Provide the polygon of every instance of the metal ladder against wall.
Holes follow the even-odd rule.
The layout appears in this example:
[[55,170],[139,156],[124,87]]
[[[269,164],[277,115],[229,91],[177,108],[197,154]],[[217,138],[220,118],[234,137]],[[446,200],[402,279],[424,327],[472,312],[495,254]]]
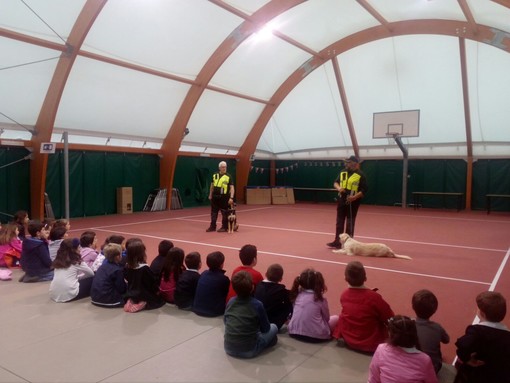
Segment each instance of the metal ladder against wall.
[[181,197],[178,189],[177,188],[173,188],[172,190],[171,203],[171,210],[183,209],[183,205]]
[[146,202],[144,206],[143,211],[160,211],[165,210],[166,206],[166,189],[155,189],[150,192],[147,198]]
[[51,202],[47,193],[44,193],[44,199],[45,213],[45,217],[51,219],[55,219],[54,213],[53,211]]

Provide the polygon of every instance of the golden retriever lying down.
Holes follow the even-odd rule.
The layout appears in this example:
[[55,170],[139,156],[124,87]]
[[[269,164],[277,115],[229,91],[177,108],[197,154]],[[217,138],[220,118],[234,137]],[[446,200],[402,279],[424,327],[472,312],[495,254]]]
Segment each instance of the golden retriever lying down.
[[339,237],[341,243],[343,248],[337,250],[333,250],[334,253],[339,253],[346,254],[350,256],[380,257],[384,257],[406,259],[410,260],[412,258],[408,256],[395,254],[387,245],[379,243],[362,243],[353,239],[346,233],[342,233]]

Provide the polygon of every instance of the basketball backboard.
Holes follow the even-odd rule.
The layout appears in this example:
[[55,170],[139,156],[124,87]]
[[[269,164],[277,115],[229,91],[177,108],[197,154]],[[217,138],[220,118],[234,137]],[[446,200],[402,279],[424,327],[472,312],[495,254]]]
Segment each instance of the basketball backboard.
[[406,111],[378,112],[373,114],[373,138],[392,138],[395,134],[401,137],[419,137],[419,118],[420,110],[408,110]]

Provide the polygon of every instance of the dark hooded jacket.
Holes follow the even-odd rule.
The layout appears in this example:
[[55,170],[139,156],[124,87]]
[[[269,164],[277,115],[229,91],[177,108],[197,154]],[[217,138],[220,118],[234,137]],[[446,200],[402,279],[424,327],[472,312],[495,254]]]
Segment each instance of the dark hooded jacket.
[[44,240],[28,237],[22,242],[22,250],[20,259],[20,263],[23,270],[27,275],[32,277],[45,275],[52,270],[52,261],[49,254],[48,243]]

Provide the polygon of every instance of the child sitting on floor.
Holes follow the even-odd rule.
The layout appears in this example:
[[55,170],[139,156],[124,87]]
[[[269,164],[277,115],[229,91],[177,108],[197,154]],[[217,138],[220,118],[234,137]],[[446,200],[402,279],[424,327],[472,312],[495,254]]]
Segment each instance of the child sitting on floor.
[[29,216],[27,212],[23,210],[19,210],[14,214],[12,224],[18,226],[19,232],[18,236],[22,241],[28,236],[29,232],[28,233]]
[[203,272],[200,276],[198,282],[192,310],[196,314],[201,316],[212,317],[220,316],[224,314],[226,297],[229,289],[230,281],[228,277],[224,275],[226,270],[223,270],[225,257],[223,253],[217,251],[210,253],[207,257],[206,262],[209,269]]
[[95,232],[91,231],[84,231],[80,237],[80,247],[81,245],[80,253],[83,260],[89,267],[92,267],[94,262],[98,255],[96,250],[97,246],[97,237]]
[[387,320],[395,314],[390,306],[382,297],[379,293],[365,286],[367,279],[365,268],[361,262],[357,261],[352,261],[347,264],[344,272],[345,280],[348,284],[348,288],[341,293],[340,302],[342,309],[340,313],[338,322],[333,332],[333,337],[337,339],[342,339],[348,347],[359,352],[370,353],[374,352],[379,344],[385,342],[388,336],[387,327]]
[[54,261],[61,243],[67,236],[67,229],[63,226],[55,226],[50,230],[49,239],[49,248],[50,258]]
[[28,232],[31,236],[24,239],[22,245],[22,250],[20,258],[20,265],[25,273],[18,281],[26,283],[52,280],[54,275],[51,258],[50,259],[47,239],[49,235],[48,226],[38,221],[30,221],[28,225]]
[[[263,280],[262,274],[258,271],[254,269],[257,263],[257,250],[256,246],[250,244],[246,244],[240,249],[239,254],[239,258],[241,261],[242,265],[234,269],[232,273],[232,278],[238,271],[246,271],[252,275],[252,279],[255,287]],[[231,298],[235,296],[235,292],[232,285],[230,285],[228,294],[226,300],[227,303]]]
[[458,372],[455,382],[464,383],[479,382],[502,383],[510,382],[510,365],[509,361],[510,349],[510,332],[507,326],[502,323],[506,315],[506,301],[502,294],[492,291],[486,291],[479,294],[476,298],[476,302],[478,310],[477,314],[480,320],[479,324],[469,325],[466,329],[465,334],[459,338],[455,344],[457,348],[458,363],[456,365]]
[[289,290],[285,288],[285,285],[281,284],[283,277],[283,267],[279,264],[273,264],[268,267],[266,274],[266,279],[264,280],[256,286],[254,297],[263,303],[269,320],[271,323],[275,323],[279,330],[287,322],[292,312],[292,304],[290,300]]
[[177,283],[184,270],[184,251],[178,247],[174,247],[169,250],[162,267],[161,273],[160,286],[159,284],[160,296],[168,303],[174,303],[174,294]]
[[[126,256],[125,251],[125,237],[121,235],[112,235],[107,237],[101,247],[103,249],[107,244],[112,243],[118,244],[121,246],[122,250],[121,256],[121,260],[120,264],[124,267],[125,263]],[[96,258],[91,268],[96,273],[101,265],[107,262],[104,254],[102,249]]]
[[415,312],[417,317],[415,321],[420,346],[420,350],[429,355],[432,361],[436,373],[438,373],[442,366],[442,357],[440,343],[449,344],[450,338],[448,334],[440,324],[430,320],[430,317],[437,311],[438,305],[438,301],[435,295],[429,290],[424,289],[415,292],[412,298],[412,307]]
[[369,372],[368,383],[395,382],[402,383],[406,382],[437,383],[438,381],[430,357],[426,354],[418,350],[419,344],[415,322],[408,317],[400,315],[396,315],[388,320],[388,329],[389,335],[387,342],[379,344],[374,354],[369,367]]
[[179,309],[190,310],[193,304],[198,282],[200,276],[199,271],[201,267],[201,255],[197,252],[191,252],[185,256],[185,263],[186,269],[180,276],[175,289],[174,296],[175,303]]
[[61,244],[56,257],[53,263],[54,271],[54,277],[50,285],[49,293],[52,300],[56,302],[67,302],[80,299],[89,296],[94,274],[90,268],[82,259],[78,250],[80,241],[76,238],[71,239],[65,239]]
[[121,245],[115,243],[111,243],[106,245],[103,249],[104,254],[106,258],[106,263],[99,268],[94,277],[91,290],[91,294],[92,303],[97,306],[110,308],[121,307],[125,304],[123,296],[126,293],[127,287],[123,274],[124,267],[121,265],[122,253],[122,249]]
[[161,277],[161,271],[166,257],[170,249],[172,249],[174,246],[173,242],[166,240],[162,240],[158,246],[158,254],[150,264],[150,268],[153,272],[156,277],[159,278]]
[[294,302],[293,313],[288,325],[289,335],[294,338],[306,342],[315,343],[327,341],[331,339],[331,332],[338,320],[338,316],[330,316],[328,302],[322,294],[327,290],[324,279],[321,273],[312,269],[305,269],[299,276],[295,278],[290,294],[290,299]]
[[8,224],[3,226],[0,230],[0,267],[9,268],[19,268],[19,262],[21,254],[22,246],[22,242],[19,237],[19,229],[17,225],[12,224]]
[[226,353],[231,356],[242,358],[251,358],[256,356],[261,353],[264,349],[277,344],[277,327],[274,323],[270,323],[262,303],[256,299],[252,297],[253,289],[253,281],[251,275],[245,271],[240,271],[233,276],[232,280],[232,284],[237,296],[231,299],[227,304],[224,316],[225,331],[224,338],[224,348]]
[[164,305],[165,301],[159,296],[159,282],[152,272],[147,264],[146,248],[141,239],[137,238],[131,238],[126,244],[126,265],[124,269],[124,277],[127,282],[127,291],[125,295],[127,299],[124,309],[127,312],[136,312],[144,309],[149,310],[158,308]]

